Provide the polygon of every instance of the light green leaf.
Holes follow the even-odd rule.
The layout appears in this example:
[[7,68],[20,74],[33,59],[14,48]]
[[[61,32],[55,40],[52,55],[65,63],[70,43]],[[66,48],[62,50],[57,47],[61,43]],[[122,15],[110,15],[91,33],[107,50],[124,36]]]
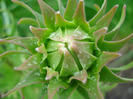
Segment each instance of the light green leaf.
[[103,51],[116,52],[120,50],[125,44],[126,43],[133,37],[133,32],[132,34],[125,38],[121,40],[117,41],[103,41],[101,45],[101,46],[98,47]]
[[68,1],[65,13],[64,14],[64,18],[69,21],[72,21],[73,20],[73,16],[76,10],[77,6],[77,0],[68,0]]
[[42,57],[41,59],[42,55],[39,53],[36,54],[27,59],[23,64],[19,66],[14,68],[16,70],[25,70],[31,68],[38,68],[40,65],[41,60],[42,62]]
[[41,0],[38,0],[38,2],[40,6],[44,20],[46,27],[54,30],[55,28],[55,14],[54,10]]
[[45,82],[42,87],[39,97],[39,99],[44,99],[44,97],[47,93],[48,82]]
[[39,70],[37,69],[31,72],[20,82],[11,90],[5,94],[1,96],[3,97],[7,96],[7,95],[16,90],[21,88],[32,84],[41,83],[45,82],[44,78],[43,80],[44,76],[44,75],[39,73]]
[[133,82],[133,79],[126,78],[120,77],[112,72],[107,66],[104,66],[101,71],[100,74],[100,82],[104,82],[113,83],[122,83]]
[[94,4],[94,6],[97,12],[99,12],[99,11],[101,8],[96,4]]
[[[8,37],[7,39],[2,39],[0,40],[0,44],[3,43],[1,44],[6,43],[10,43],[14,44],[19,45],[27,49],[33,54],[37,53],[36,52],[35,49],[37,46],[37,38],[31,37],[22,37],[24,38],[20,37],[15,38],[17,37],[14,38],[10,40],[10,37],[8,41]],[[28,43],[27,44],[27,42],[28,42]]]

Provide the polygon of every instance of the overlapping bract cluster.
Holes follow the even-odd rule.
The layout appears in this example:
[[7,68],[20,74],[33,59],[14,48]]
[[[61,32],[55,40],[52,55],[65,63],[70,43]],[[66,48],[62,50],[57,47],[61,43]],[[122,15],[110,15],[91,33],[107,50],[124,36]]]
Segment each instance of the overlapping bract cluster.
[[[120,26],[123,22],[125,17],[125,11],[126,7],[124,4],[123,8],[121,18],[119,22],[113,30],[107,33],[108,27],[114,15],[118,5],[114,6],[106,15],[105,13],[106,5],[107,1],[105,0],[101,8],[102,9],[98,9],[98,13],[89,21],[87,22],[85,18],[84,4],[84,0],[79,0],[78,5],[76,0],[68,0],[66,10],[60,0],[58,0],[59,6],[60,11],[56,12],[41,0],[38,0],[42,13],[41,15],[35,11],[33,11],[30,7],[23,3],[16,0],[12,1],[22,6],[29,10],[36,18],[36,20],[31,18],[22,18],[18,23],[27,23],[35,25],[40,28],[37,28],[30,25],[30,29],[36,37],[28,37],[20,38],[22,37],[15,38],[17,37],[8,38],[0,40],[0,44],[7,43],[11,43],[15,44],[20,45],[27,49],[31,52],[31,56],[25,63],[20,66],[15,68],[17,70],[23,70],[31,68],[37,68],[29,74],[25,79],[25,82],[21,82],[14,88],[3,96],[3,97],[15,90],[31,84],[38,83],[44,83],[43,94],[39,97],[42,98],[48,91],[48,98],[52,99],[55,93],[59,90],[58,94],[60,99],[67,99],[75,89],[84,97],[89,98],[91,93],[95,98],[101,99],[103,98],[99,89],[98,85],[99,81],[104,82],[116,83],[131,82],[133,81],[132,79],[125,79],[120,77],[115,74],[105,65],[112,60],[120,56],[120,54],[115,52],[120,51],[120,49],[127,41],[133,37],[133,34],[132,34],[125,38],[119,41],[112,41]],[[8,51],[0,55],[0,57],[12,53],[12,51]],[[22,51],[16,51],[16,53],[25,53]],[[132,63],[127,66],[131,68]],[[65,89],[59,89],[63,87]],[[41,21],[44,20],[44,22]]]

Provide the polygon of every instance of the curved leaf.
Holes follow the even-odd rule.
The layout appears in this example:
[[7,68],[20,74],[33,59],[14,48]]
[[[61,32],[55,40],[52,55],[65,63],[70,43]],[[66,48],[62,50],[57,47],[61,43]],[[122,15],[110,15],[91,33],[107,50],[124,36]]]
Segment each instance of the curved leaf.
[[35,11],[33,10],[31,9],[33,8],[31,8],[27,5],[20,1],[14,0],[12,0],[13,2],[21,6],[22,6],[28,10],[35,16],[38,23],[39,27],[45,27],[43,21],[42,22],[43,18],[42,15],[41,15]]
[[94,4],[94,6],[97,12],[99,12],[100,8],[97,4]]
[[42,14],[44,18],[44,20],[46,27],[54,30],[55,28],[55,14],[54,10],[41,0],[38,0],[38,2],[40,6],[42,13]]
[[40,94],[38,99],[44,99],[44,97],[47,93],[48,82],[45,82],[42,87]]
[[116,52],[120,50],[125,44],[126,43],[133,37],[133,32],[132,34],[125,38],[121,40],[117,41],[103,41],[101,45],[101,46],[98,47],[103,51]]
[[38,26],[38,24],[36,20],[31,18],[21,18],[18,22],[18,24],[25,24]]
[[110,41],[114,39],[116,34],[117,34],[118,31],[120,27],[124,21],[126,14],[126,5],[124,5],[122,11],[121,17],[118,23],[112,31],[111,31],[105,35],[105,40]]
[[107,66],[104,66],[101,71],[100,74],[100,82],[104,82],[113,83],[122,83],[133,82],[133,79],[126,78],[120,77],[119,76],[115,74],[110,70],[109,69]]
[[119,67],[110,68],[111,71],[115,73],[119,72],[130,69],[131,68],[133,68],[133,60],[132,62],[126,65]]

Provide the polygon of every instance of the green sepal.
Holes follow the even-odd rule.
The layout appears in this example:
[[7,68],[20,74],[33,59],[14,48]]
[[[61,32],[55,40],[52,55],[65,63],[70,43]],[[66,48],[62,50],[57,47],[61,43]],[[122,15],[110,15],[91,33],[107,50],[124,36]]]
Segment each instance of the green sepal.
[[3,97],[7,96],[7,95],[16,90],[29,85],[33,84],[47,82],[43,79],[45,75],[39,73],[39,69],[37,69],[31,72],[20,82],[11,90],[5,94],[1,96]]
[[89,33],[89,29],[90,27],[88,23],[88,21],[87,23],[85,17],[84,4],[83,5],[84,1],[82,0],[80,0],[76,11],[73,17],[74,24],[75,23],[78,27],[80,25],[82,29],[83,29],[88,33]]
[[78,67],[74,59],[67,49],[65,49],[64,52],[64,60],[61,68],[60,75],[61,76],[67,77],[68,76],[73,75],[77,72],[79,71]]
[[112,72],[107,66],[104,66],[101,71],[100,74],[100,82],[114,83],[122,83],[133,82],[133,79],[126,78],[120,77]]
[[103,41],[101,45],[101,46],[98,47],[102,50],[100,51],[103,51],[116,52],[120,50],[125,44],[126,43],[133,37],[133,32],[132,34],[125,38],[121,40],[117,41]]
[[62,44],[62,43],[54,41],[50,41],[48,42],[47,43],[47,49],[46,47],[48,53],[49,52],[53,52],[58,50],[59,49],[59,45]]
[[50,67],[54,69],[55,70],[59,64],[61,60],[62,56],[62,55],[59,50],[57,51],[55,51],[48,54],[47,59],[48,62]]
[[2,58],[6,56],[8,56],[14,54],[26,54],[30,56],[32,54],[29,53],[25,50],[20,51],[14,50],[10,51],[7,51],[1,54],[0,53],[0,58]]
[[32,18],[21,18],[18,22],[18,24],[26,24],[31,25],[38,26],[38,24],[36,20]]
[[104,27],[108,27],[115,13],[118,6],[119,5],[115,5],[108,13],[96,22],[96,24],[95,29],[98,30]]
[[116,37],[114,36],[118,34],[117,33],[120,27],[124,21],[126,14],[126,5],[124,5],[122,11],[121,17],[117,25],[109,32],[105,35],[105,40],[110,41],[114,39]]
[[38,99],[44,99],[44,97],[47,93],[48,82],[45,82],[42,86],[39,97]]
[[47,51],[44,44],[43,45],[43,42],[41,46],[36,48],[35,50],[38,52],[43,54],[42,62],[43,61],[47,58]]
[[78,85],[77,90],[82,97],[84,97],[84,99],[90,99],[89,93],[83,88],[84,87],[79,86]]
[[89,22],[90,25],[93,26],[96,24],[96,23],[105,13],[106,8],[107,4],[107,0],[104,0],[104,2],[101,8],[98,12]]
[[67,21],[72,21],[73,20],[73,16],[76,10],[77,6],[77,0],[68,0],[67,6],[64,14],[64,19],[69,20]]
[[61,0],[57,0],[58,2],[59,10],[62,16],[64,15],[65,9],[63,5]]
[[[74,89],[75,91],[78,85],[77,83],[73,82],[72,82],[69,88],[65,89],[61,89],[59,91],[58,93],[59,99],[69,99],[72,94],[74,91]],[[61,90],[61,93],[60,91]],[[63,91],[62,92],[62,90],[63,90]]]
[[119,53],[107,52],[103,51],[105,52],[102,52],[100,56],[98,57],[96,62],[95,63],[91,68],[90,72],[93,73],[99,73],[104,65],[116,58],[120,56],[120,54]]
[[80,86],[82,87],[96,98],[100,99],[104,99],[103,98],[99,89],[98,85],[99,79],[99,75],[97,74],[91,74],[91,78],[86,80],[88,81],[84,84],[80,82],[79,83]]
[[58,88],[65,88],[65,89],[69,87],[69,83],[68,85],[65,81],[59,81],[55,78],[52,78],[49,83],[48,88],[48,99],[52,99],[57,91],[60,89]]
[[47,28],[35,28],[37,27],[30,26],[30,29],[33,34],[39,39],[39,43],[46,43],[47,40],[49,36],[52,32],[52,30]]
[[27,59],[23,64],[19,66],[14,68],[16,70],[25,70],[31,68],[39,68],[40,64],[40,63],[42,60],[43,59],[39,57],[42,57],[42,54],[38,53],[34,55]]
[[88,75],[86,71],[86,70],[83,69],[83,70],[76,73],[71,77],[69,79],[68,83],[70,83],[74,78],[74,80],[78,80],[85,84],[87,80],[87,75]]
[[126,65],[119,67],[109,68],[112,72],[117,73],[122,71],[127,70],[131,68],[133,68],[133,60],[132,62]]
[[44,20],[46,27],[51,29],[54,30],[55,30],[55,11],[45,3],[41,0],[38,0],[38,2],[40,6]]
[[[37,53],[36,52],[35,49],[37,46],[37,39],[33,37],[22,37],[24,38],[20,37],[18,37],[10,40],[10,37],[8,41],[8,39],[2,39],[1,38],[0,43],[4,44],[2,43],[10,43],[14,44],[19,45],[27,49],[33,54]],[[27,44],[27,42],[28,42],[28,43]]]
[[42,21],[43,19],[42,15],[41,15],[35,11],[27,5],[20,1],[14,0],[12,0],[13,2],[19,5],[24,7],[25,8],[29,11],[35,16],[38,23],[38,25],[41,29],[41,27],[45,27],[43,21]]
[[67,28],[65,27],[70,28],[75,28],[76,26],[74,23],[66,20],[62,17],[59,11],[55,13],[56,21],[55,26],[56,24],[56,28],[60,27],[61,28]]
[[43,69],[47,70],[47,74],[45,78],[45,80],[49,80],[55,76],[58,78],[57,76],[59,76],[58,72],[54,70],[50,69],[52,68],[44,67]]

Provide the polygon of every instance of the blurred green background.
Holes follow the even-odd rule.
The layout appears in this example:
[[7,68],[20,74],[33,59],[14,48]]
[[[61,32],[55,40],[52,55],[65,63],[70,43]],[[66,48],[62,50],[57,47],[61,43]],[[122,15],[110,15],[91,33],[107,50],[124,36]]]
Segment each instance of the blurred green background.
[[[25,37],[29,36],[33,36],[29,29],[29,25],[25,25],[25,24],[18,25],[18,22],[20,18],[25,17],[30,17],[34,18],[34,16],[28,11],[24,8],[20,6],[15,4],[10,0],[0,0],[0,39],[6,38],[7,37],[18,36]],[[24,77],[23,75],[26,75],[26,70],[25,72],[15,71],[13,68],[20,65],[22,63],[29,57],[25,55],[11,55],[0,59],[0,94],[2,94],[8,91]],[[133,0],[106,0],[108,1],[107,5],[107,9],[106,12],[108,12],[114,5],[119,4],[119,7],[109,27],[109,31],[115,27],[115,26],[119,20],[121,15],[122,7],[125,3],[127,5],[126,16],[126,18],[118,33],[116,37],[116,40],[121,39],[127,36],[132,33],[133,33]],[[106,99],[132,99],[133,97],[133,84],[131,83],[129,84],[121,84],[119,85],[111,91],[108,91],[105,96]],[[121,66],[126,64],[133,60],[133,39],[132,39],[119,51],[122,53],[122,57],[119,58],[109,63],[109,66]],[[97,13],[96,10],[93,5],[96,3],[97,5],[101,6],[103,2],[103,0],[85,0],[86,19],[89,20]],[[37,84],[35,85],[31,85],[22,89],[23,92],[26,97],[24,98],[27,99],[37,99],[38,95],[40,91],[39,88],[41,88],[41,84]],[[0,45],[0,54],[6,51],[18,49],[23,49],[23,48],[16,45],[10,44],[3,44],[5,45]],[[41,13],[37,0],[18,0],[27,4],[33,9],[38,12]],[[57,0],[42,0],[45,2],[55,10],[58,11]],[[18,91],[16,91],[4,98],[5,99],[21,99]],[[132,77],[133,79],[133,69],[130,69],[130,70],[122,72],[120,76],[127,77]],[[65,7],[66,6],[67,0],[62,0],[62,1]],[[81,99],[79,96],[77,99]],[[76,93],[72,94],[75,95],[75,94]]]

